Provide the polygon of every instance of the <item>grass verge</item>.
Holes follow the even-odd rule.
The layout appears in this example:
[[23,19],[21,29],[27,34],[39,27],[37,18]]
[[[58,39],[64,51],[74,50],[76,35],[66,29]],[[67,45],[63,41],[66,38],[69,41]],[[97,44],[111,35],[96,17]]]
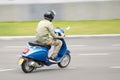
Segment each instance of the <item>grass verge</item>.
[[[59,20],[55,20],[57,21],[53,21],[54,26],[56,27],[60,27],[64,29],[67,27],[65,26],[69,26],[71,27],[70,30],[66,31],[66,34],[69,35],[74,35],[89,34],[120,34],[120,20],[92,20],[76,21],[71,21]],[[31,36],[35,35],[35,30],[39,21],[25,21],[23,22],[0,22],[0,36]]]

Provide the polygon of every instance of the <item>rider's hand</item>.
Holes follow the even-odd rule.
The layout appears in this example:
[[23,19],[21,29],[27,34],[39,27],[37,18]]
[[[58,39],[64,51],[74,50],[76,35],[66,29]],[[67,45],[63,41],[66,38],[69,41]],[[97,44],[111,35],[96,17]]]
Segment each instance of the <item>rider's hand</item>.
[[59,37],[64,38],[65,36],[65,34],[61,34],[61,36]]

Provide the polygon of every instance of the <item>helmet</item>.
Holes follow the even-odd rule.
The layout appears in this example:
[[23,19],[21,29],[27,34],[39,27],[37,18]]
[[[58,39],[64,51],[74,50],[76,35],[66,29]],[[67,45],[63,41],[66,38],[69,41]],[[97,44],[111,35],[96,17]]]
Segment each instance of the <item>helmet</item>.
[[44,14],[44,18],[50,20],[51,22],[54,18],[54,17],[56,14],[54,10],[50,10],[48,11]]

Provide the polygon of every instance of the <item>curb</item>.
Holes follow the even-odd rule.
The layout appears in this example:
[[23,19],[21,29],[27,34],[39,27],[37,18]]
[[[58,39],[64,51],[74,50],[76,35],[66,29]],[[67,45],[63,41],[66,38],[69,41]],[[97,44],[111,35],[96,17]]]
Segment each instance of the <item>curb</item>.
[[120,37],[120,34],[94,34],[92,35],[67,35],[67,37]]
[[[93,35],[67,35],[66,37],[74,38],[78,37],[82,37],[80,38],[84,37],[82,38],[93,37],[120,37],[120,34],[97,34]],[[15,39],[28,38],[35,38],[35,36],[0,36],[0,39]]]

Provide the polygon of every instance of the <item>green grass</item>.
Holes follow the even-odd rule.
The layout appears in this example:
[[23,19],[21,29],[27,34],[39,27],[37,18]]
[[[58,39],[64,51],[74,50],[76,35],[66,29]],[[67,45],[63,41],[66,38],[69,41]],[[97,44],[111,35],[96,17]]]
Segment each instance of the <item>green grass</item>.
[[[120,34],[120,20],[92,20],[76,21],[63,21],[59,20],[57,21],[53,21],[54,26],[56,27],[60,27],[64,29],[67,27],[65,26],[69,26],[71,27],[70,30],[66,31],[66,34],[72,35],[87,34]],[[0,36],[31,36],[35,35],[35,30],[39,21],[25,21],[23,22],[0,22]]]

